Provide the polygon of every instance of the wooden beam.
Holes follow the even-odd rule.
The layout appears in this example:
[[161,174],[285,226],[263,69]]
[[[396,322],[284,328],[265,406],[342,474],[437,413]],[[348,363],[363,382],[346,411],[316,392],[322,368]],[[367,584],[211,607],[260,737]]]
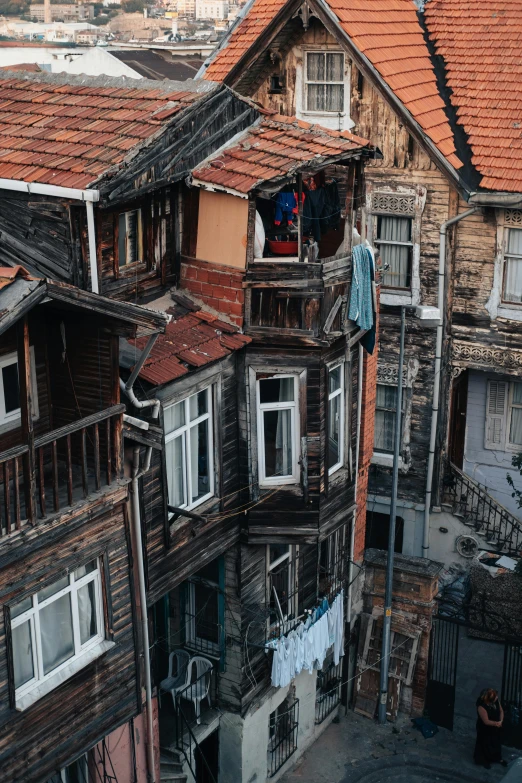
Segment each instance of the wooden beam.
[[32,412],[33,408],[31,374],[31,364],[28,315],[25,315],[17,326],[18,338],[18,344],[17,348],[20,397],[21,419],[22,437],[28,448],[28,452],[24,455],[25,465],[24,490],[25,494],[26,512],[29,522],[34,525],[36,520],[35,507],[36,482],[35,463],[35,448]]

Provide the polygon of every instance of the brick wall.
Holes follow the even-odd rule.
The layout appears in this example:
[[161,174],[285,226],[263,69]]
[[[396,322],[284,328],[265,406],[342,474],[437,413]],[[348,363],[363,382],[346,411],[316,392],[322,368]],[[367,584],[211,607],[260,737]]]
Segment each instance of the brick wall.
[[245,272],[234,267],[226,266],[191,258],[189,262],[183,261],[181,265],[181,286],[189,291],[201,303],[225,316],[231,322],[237,326],[242,328],[243,322],[244,292],[242,285]]
[[357,494],[357,503],[354,550],[354,562],[361,562],[364,554],[366,525],[366,510],[368,486],[369,470],[373,453],[377,372],[378,352],[378,332],[379,324],[377,315],[377,332],[375,349],[372,356],[363,350],[363,385],[361,413],[360,443]]

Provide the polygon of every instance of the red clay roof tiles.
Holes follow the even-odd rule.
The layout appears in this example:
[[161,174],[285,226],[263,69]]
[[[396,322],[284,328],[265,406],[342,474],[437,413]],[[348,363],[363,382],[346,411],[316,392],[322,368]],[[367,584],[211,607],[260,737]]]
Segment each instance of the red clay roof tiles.
[[[412,116],[424,130],[452,166],[459,169],[463,164],[456,155],[452,132],[444,110],[444,105],[438,94],[435,74],[413,0],[328,0],[329,7],[339,20],[339,25],[395,92]],[[217,53],[205,72],[205,78],[216,81],[222,81],[233,67],[255,42],[260,34],[284,6],[284,0],[255,0],[249,12],[232,33],[227,45]],[[442,0],[449,5],[453,0]]]
[[0,78],[0,179],[26,179],[41,183],[83,188],[94,183],[110,167],[124,162],[128,152],[152,135],[172,116],[199,98],[200,94],[165,85],[158,89],[100,87],[93,81],[91,85],[79,84],[73,80],[64,84],[45,75],[32,74],[24,79],[2,74]]
[[427,28],[437,54],[444,59],[447,84],[451,91],[450,99],[457,112],[457,121],[467,134],[474,166],[482,176],[480,187],[487,189],[522,193],[522,60],[520,52],[522,29],[522,0],[456,0],[431,0],[426,5],[425,16]]
[[308,163],[316,165],[323,160],[341,159],[369,146],[369,142],[346,131],[338,132],[300,121],[295,118],[276,114],[262,118],[260,123],[248,129],[231,143],[224,146],[192,173],[195,180],[233,190],[245,195],[263,183],[282,179]]
[[[186,313],[174,319],[167,325],[165,334],[160,335],[138,376],[154,385],[165,384],[188,373],[191,368],[197,368],[227,356],[251,342],[251,338],[238,332],[236,328],[222,321],[216,316],[202,310]],[[139,349],[143,349],[149,338],[145,337],[130,342]]]

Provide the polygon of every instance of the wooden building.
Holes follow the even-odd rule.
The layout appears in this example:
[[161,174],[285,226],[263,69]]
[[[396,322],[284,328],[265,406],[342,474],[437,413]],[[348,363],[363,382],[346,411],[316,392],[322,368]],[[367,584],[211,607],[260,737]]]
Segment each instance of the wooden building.
[[110,761],[104,742],[106,735],[136,717],[142,710],[131,547],[127,505],[128,487],[123,475],[123,411],[119,388],[119,339],[165,330],[166,316],[29,275],[22,267],[0,268],[1,424],[0,602],[2,606],[0,625],[0,755],[3,780],[28,782],[63,779],[61,771],[74,762],[76,774],[110,774]]
[[[399,0],[391,10],[371,0],[363,5],[351,2],[258,2],[230,31],[200,72],[204,79],[220,81],[269,108],[337,129],[348,129],[368,139],[383,154],[365,165],[363,194],[357,205],[359,231],[377,250],[382,264],[381,309],[374,448],[368,504],[367,545],[385,548],[388,537],[400,308],[406,307],[407,316],[397,549],[405,554],[465,562],[460,541],[471,533],[461,520],[462,515],[479,531],[477,546],[468,541],[470,552],[486,541],[501,547],[521,525],[506,477],[513,455],[522,449],[518,412],[521,330],[519,269],[521,204],[519,135],[510,118],[518,111],[520,91],[517,67],[505,59],[515,43],[516,10],[506,2],[498,2],[493,31],[483,19],[489,4],[432,0],[422,14],[410,0]],[[442,351],[437,348],[437,333],[425,325],[428,307],[437,307],[443,324]],[[491,59],[485,72],[475,41],[482,40]],[[469,500],[467,508],[460,508],[464,494]],[[440,378],[440,399],[433,397]],[[437,371],[437,352],[441,360],[441,372]],[[441,247],[444,257],[439,275]]]

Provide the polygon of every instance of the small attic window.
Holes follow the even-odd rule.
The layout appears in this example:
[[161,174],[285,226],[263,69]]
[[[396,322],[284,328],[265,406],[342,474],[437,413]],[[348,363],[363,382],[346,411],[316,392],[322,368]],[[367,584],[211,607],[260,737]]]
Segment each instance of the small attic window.
[[270,78],[270,94],[280,94],[283,92],[284,88],[282,77],[278,74],[273,74]]

